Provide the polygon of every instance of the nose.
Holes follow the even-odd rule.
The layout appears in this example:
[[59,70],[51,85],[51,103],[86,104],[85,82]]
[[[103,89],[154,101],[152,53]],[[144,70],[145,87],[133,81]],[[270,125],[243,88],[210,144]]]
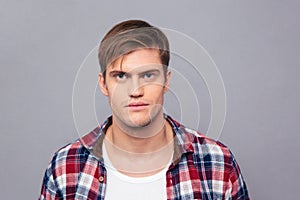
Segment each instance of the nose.
[[129,89],[129,96],[133,98],[138,98],[143,96],[144,94],[144,89],[143,87],[139,82],[138,78],[133,78],[131,81],[131,85]]

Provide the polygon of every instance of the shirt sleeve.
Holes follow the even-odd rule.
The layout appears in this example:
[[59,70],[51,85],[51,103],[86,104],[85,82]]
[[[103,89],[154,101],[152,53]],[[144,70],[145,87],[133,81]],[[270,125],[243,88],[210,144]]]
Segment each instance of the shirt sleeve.
[[232,153],[230,152],[231,153],[232,161],[232,168],[229,179],[229,184],[230,186],[225,195],[227,197],[224,199],[237,200],[248,200],[250,199],[247,188],[244,178],[241,173],[241,171],[237,162]]
[[50,164],[46,170],[43,180],[41,189],[41,193],[39,197],[39,200],[44,200],[61,199],[60,196],[60,194],[57,186],[53,177],[54,177],[52,171],[52,163],[50,163]]

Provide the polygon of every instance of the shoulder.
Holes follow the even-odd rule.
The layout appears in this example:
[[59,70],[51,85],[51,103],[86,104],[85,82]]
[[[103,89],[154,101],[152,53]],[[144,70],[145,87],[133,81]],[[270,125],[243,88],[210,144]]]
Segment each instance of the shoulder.
[[53,157],[52,162],[54,161],[57,162],[61,162],[67,159],[74,159],[74,155],[75,156],[79,154],[82,154],[84,151],[84,147],[80,141],[79,139],[72,143],[70,143],[62,147],[55,152]]
[[221,142],[208,137],[205,135],[193,129],[188,128],[182,125],[180,127],[184,135],[185,144],[189,144],[189,148],[191,152],[193,152],[194,161],[196,165],[201,166],[205,166],[206,169],[216,169],[221,170],[225,173],[231,173],[237,166],[234,156],[230,149],[225,145]]
[[78,170],[81,168],[77,166],[84,162],[83,161],[87,159],[89,155],[89,151],[83,146],[79,139],[74,142],[66,145],[55,152],[50,163],[49,162],[48,169],[47,169],[54,177],[55,178],[67,173],[73,168],[74,170]]
[[[50,195],[53,199],[58,196],[62,198],[66,195],[74,195],[79,184],[82,177],[92,177],[98,173],[95,173],[98,167],[97,160],[92,154],[88,148],[82,143],[81,139],[79,139],[74,142],[64,146],[54,153],[53,157],[46,170],[44,175],[41,195],[44,196]],[[88,180],[96,180],[97,178]]]
[[74,164],[74,165],[82,163],[90,156],[93,145],[97,139],[99,135],[99,133],[100,127],[96,127],[95,129],[81,138],[78,139],[73,142],[66,145],[62,147],[55,152],[51,161],[50,166],[52,166],[56,168],[61,166],[68,162]]
[[174,133],[179,145],[184,152],[193,152],[194,156],[203,160],[209,160],[219,162],[224,162],[230,165],[233,159],[233,156],[229,148],[221,142],[208,137],[205,135],[180,123],[173,119],[169,116],[167,116],[167,119],[173,128]]
[[[179,145],[183,151],[184,156],[182,156],[181,164],[189,163],[189,167],[193,167],[193,169],[200,173],[201,180],[206,181],[210,188],[215,188],[218,194],[225,194],[226,199],[249,199],[248,195],[248,191],[243,177],[240,170],[239,166],[233,154],[229,148],[221,142],[208,137],[195,130],[186,127],[182,125],[174,120],[170,121],[171,125],[172,124],[175,135]],[[192,163],[195,165],[190,165]]]
[[190,141],[193,146],[195,150],[195,153],[208,154],[218,155],[231,156],[231,152],[229,148],[226,145],[219,141],[211,138],[195,130],[185,127],[183,127],[186,135],[188,135],[186,136],[192,140]]
[[193,158],[195,165],[199,171],[203,172],[208,180],[214,180],[210,183],[214,186],[211,187],[219,188],[219,183],[222,183],[223,188],[227,197],[229,198],[229,196],[233,199],[249,199],[248,192],[244,178],[242,175],[240,168],[232,152],[227,146],[220,142],[210,138],[194,130],[188,128],[184,128],[185,132],[189,138],[193,138],[191,142],[193,149]]

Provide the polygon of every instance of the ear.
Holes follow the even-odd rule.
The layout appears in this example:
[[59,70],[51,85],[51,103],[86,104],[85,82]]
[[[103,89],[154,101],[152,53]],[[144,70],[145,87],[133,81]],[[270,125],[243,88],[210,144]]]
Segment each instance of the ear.
[[164,86],[164,93],[166,93],[169,89],[170,82],[171,76],[171,72],[172,71],[168,70],[165,78],[166,78]]
[[98,82],[102,93],[106,96],[108,96],[108,91],[104,76],[101,72],[99,75]]

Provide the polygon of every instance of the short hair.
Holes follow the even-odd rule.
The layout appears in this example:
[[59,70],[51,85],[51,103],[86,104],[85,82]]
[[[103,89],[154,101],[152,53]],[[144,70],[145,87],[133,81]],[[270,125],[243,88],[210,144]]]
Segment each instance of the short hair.
[[163,65],[164,71],[166,74],[169,63],[170,57],[169,48],[169,44],[168,40],[166,36],[159,28],[155,27],[144,21],[140,20],[128,20],[117,24],[105,35],[101,42],[99,46],[98,55],[99,62],[101,70],[105,78],[106,67],[114,63],[118,58],[122,56],[130,53],[138,49],[145,48],[157,49],[159,52],[160,58]]

